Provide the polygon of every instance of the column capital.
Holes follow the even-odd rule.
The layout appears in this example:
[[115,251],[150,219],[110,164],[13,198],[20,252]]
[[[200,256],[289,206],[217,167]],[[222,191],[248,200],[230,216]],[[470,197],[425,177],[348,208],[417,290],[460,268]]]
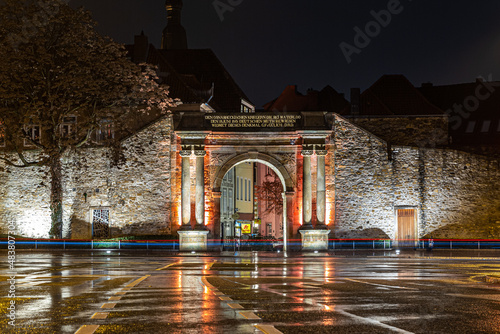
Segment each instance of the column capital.
[[316,155],[319,156],[326,156],[328,153],[328,151],[326,150],[315,150]]
[[314,151],[312,150],[302,150],[301,153],[301,155],[305,157],[308,156],[309,156],[309,157],[313,155]]
[[206,155],[206,151],[204,150],[195,150],[193,151],[196,157],[204,157]]
[[183,151],[179,151],[180,156],[183,157],[190,157],[192,152],[191,150],[181,150]]

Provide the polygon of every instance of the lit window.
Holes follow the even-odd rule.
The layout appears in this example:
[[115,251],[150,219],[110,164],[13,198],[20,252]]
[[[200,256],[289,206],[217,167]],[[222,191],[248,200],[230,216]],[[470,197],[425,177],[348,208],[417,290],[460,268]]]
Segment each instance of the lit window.
[[34,125],[30,124],[25,126],[25,133],[28,138],[24,138],[24,146],[31,147],[31,146],[35,146],[32,142],[40,143],[41,132],[40,131],[40,126],[38,125]]
[[74,138],[76,134],[76,116],[68,116],[63,118],[63,121],[61,125],[61,136],[64,138]]
[[476,121],[469,121],[467,125],[466,131],[464,132],[468,133],[472,133],[474,132],[475,124],[476,126]]
[[485,120],[482,125],[481,132],[489,132],[490,127],[491,123],[491,121],[489,120]]
[[0,147],[4,147],[6,146],[5,133],[5,128],[4,126],[0,124]]
[[98,143],[102,143],[106,141],[110,140],[114,138],[114,129],[112,121],[110,120],[104,119],[106,120],[101,120],[99,128],[95,131],[95,141]]

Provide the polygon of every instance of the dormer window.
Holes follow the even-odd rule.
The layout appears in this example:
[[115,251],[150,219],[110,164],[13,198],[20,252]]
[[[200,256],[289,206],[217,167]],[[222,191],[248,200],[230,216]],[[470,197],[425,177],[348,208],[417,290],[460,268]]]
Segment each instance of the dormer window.
[[482,133],[489,132],[491,124],[491,121],[489,120],[485,120],[484,122],[483,120],[481,131]]
[[476,125],[476,121],[469,121],[467,124],[467,126],[465,132],[468,133],[473,133]]
[[255,111],[255,107],[250,103],[243,99],[241,99],[241,103],[240,110],[241,113],[254,113]]

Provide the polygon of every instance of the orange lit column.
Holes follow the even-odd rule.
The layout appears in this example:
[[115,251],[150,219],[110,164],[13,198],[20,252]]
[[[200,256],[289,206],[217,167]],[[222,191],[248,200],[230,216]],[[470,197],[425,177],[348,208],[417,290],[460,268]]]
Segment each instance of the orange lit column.
[[190,162],[191,150],[181,150],[180,154],[182,158],[181,195],[182,221],[181,230],[187,230],[191,229],[191,224],[190,219],[191,215],[190,188]]
[[316,204],[317,220],[317,224],[316,228],[325,226],[326,199],[326,194],[325,171],[325,157],[327,154],[327,150],[316,150],[315,152],[317,156],[317,185]]
[[312,150],[302,150],[303,162],[303,215],[303,224],[302,228],[312,228],[312,197],[311,162]]
[[196,186],[195,201],[196,199],[195,207],[196,225],[196,229],[205,229],[204,219],[205,213],[205,198],[204,175],[204,158],[207,152],[203,150],[195,150],[194,153],[196,157]]

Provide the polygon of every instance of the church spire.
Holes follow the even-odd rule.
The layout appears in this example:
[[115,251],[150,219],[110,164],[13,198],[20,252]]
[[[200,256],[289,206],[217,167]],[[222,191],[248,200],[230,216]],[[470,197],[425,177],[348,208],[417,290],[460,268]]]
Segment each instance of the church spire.
[[187,41],[186,32],[184,28],[181,23],[181,13],[183,5],[182,0],[166,0],[167,18],[167,25],[163,31],[162,41],[161,46],[162,49],[187,49]]

